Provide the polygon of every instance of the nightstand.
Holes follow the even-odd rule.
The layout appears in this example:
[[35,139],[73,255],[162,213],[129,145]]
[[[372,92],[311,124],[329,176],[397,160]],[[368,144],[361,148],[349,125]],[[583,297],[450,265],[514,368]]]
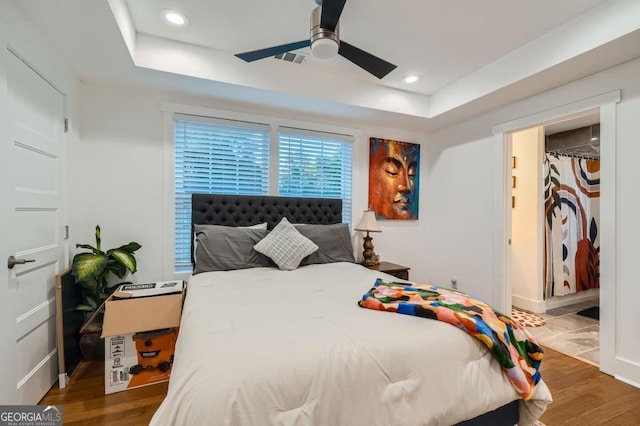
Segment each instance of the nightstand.
[[379,264],[370,266],[364,266],[368,268],[368,269],[375,270],[392,275],[400,279],[409,280],[409,272],[410,268],[405,266],[400,265],[389,262],[380,262]]

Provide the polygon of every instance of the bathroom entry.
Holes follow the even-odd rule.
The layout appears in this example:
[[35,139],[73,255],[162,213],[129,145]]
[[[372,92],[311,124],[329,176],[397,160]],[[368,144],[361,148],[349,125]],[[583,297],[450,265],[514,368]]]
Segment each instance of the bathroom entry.
[[597,318],[599,307],[599,166],[599,110],[594,110],[579,117],[553,122],[511,133],[512,166],[510,183],[512,195],[511,222],[511,300],[514,307],[540,314],[547,320],[547,326],[531,329],[540,342],[563,352],[598,364],[599,331]]

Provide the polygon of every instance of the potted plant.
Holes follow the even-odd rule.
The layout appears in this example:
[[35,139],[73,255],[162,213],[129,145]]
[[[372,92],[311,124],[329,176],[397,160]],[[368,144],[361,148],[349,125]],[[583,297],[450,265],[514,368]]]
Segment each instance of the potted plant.
[[75,282],[83,287],[83,302],[75,308],[87,313],[94,312],[86,320],[80,330],[79,347],[85,361],[104,359],[104,340],[100,338],[103,312],[99,312],[102,305],[117,286],[109,284],[112,273],[122,280],[128,272],[135,273],[137,269],[137,263],[133,253],[142,246],[136,242],[132,242],[114,249],[103,251],[101,245],[101,230],[97,224],[95,231],[96,245],[76,244],[76,248],[82,248],[90,251],[76,254],[72,262],[72,273],[75,278]]
[[91,251],[75,254],[72,263],[72,271],[76,282],[83,287],[83,303],[77,306],[78,310],[90,312],[97,310],[113,291],[116,287],[108,285],[111,273],[121,279],[129,272],[135,273],[138,268],[134,254],[136,250],[140,249],[141,245],[136,242],[130,242],[117,248],[103,251],[101,247],[101,231],[98,224],[95,230],[96,247],[86,244],[76,244],[76,248],[83,248]]

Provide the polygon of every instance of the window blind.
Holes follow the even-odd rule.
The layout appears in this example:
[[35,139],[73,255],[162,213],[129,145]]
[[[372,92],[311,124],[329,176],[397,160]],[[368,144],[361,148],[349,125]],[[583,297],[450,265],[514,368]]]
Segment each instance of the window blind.
[[352,172],[352,157],[353,137],[329,133],[324,133],[284,127],[279,127],[278,176],[278,187],[279,195],[283,196],[327,198],[339,198],[343,200],[343,222],[351,224]]
[[191,266],[190,246],[191,242],[191,193],[237,194],[248,195],[267,195],[269,191],[269,149],[270,127],[262,124],[191,116],[177,115],[174,117],[175,147],[175,260],[177,268]]

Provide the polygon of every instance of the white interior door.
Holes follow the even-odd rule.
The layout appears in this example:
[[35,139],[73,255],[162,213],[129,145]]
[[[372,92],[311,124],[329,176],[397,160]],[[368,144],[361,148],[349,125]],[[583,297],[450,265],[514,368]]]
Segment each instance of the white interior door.
[[[0,356],[0,404],[36,404],[55,382],[57,377],[56,333],[55,322],[55,275],[61,270],[64,252],[61,244],[62,224],[60,189],[64,126],[64,96],[13,53],[6,50],[0,53],[0,81],[7,81],[0,95],[4,97],[0,111],[4,113],[0,157],[0,198],[3,204],[0,215],[4,271],[0,276],[0,309],[2,313]],[[10,255],[19,263],[10,269]]]

